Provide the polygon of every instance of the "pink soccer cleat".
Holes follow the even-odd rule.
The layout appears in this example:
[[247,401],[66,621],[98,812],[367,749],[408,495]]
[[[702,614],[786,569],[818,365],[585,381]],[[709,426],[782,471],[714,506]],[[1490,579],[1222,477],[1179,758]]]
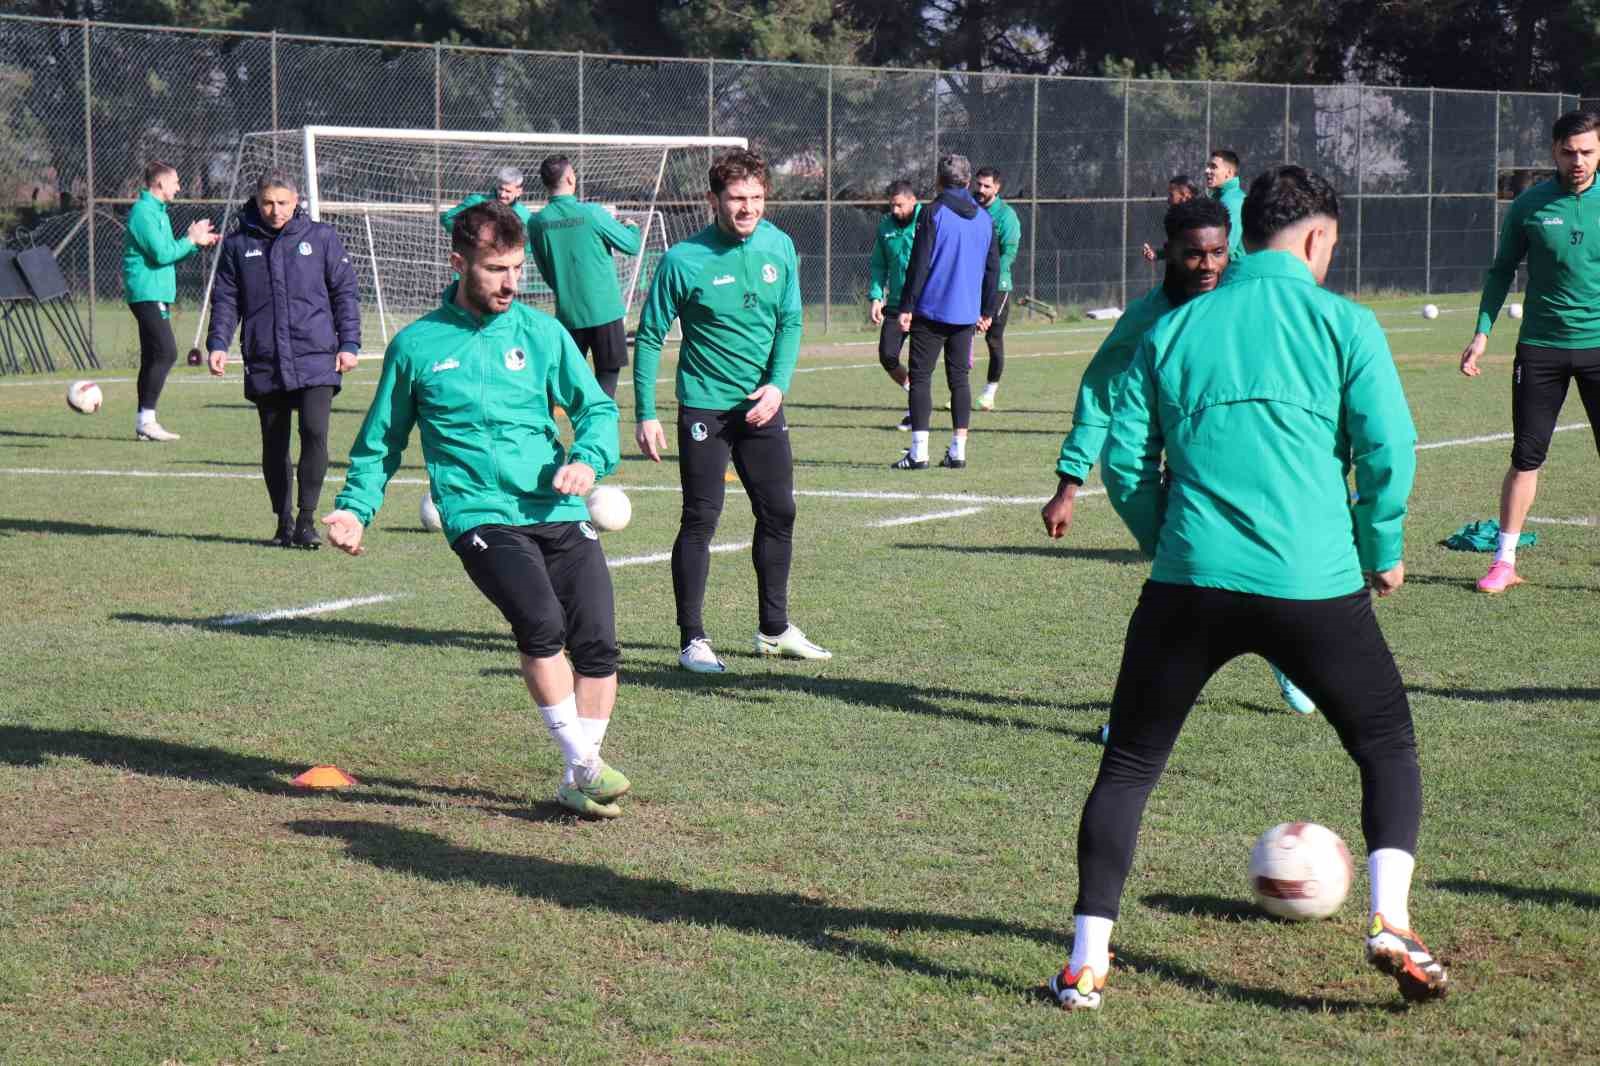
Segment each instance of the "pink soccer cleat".
[[1518,576],[1513,565],[1503,561],[1495,561],[1485,576],[1476,583],[1478,591],[1490,594],[1499,594],[1514,586],[1522,583],[1523,579]]

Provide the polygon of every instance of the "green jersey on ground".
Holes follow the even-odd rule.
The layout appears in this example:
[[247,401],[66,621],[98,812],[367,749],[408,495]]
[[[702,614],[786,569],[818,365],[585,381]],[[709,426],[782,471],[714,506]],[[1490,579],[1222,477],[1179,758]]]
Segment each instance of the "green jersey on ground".
[[547,286],[555,293],[557,319],[570,329],[581,329],[612,322],[625,316],[613,252],[636,257],[642,245],[639,229],[623,224],[598,204],[581,202],[571,195],[553,195],[527,226],[530,253]]
[[1087,478],[1090,470],[1100,459],[1111,423],[1111,408],[1114,384],[1128,368],[1138,345],[1153,324],[1175,306],[1162,286],[1158,286],[1129,306],[1094,354],[1081,379],[1072,415],[1072,428],[1063,441],[1056,469],[1058,476],[1074,479],[1081,485]]
[[128,216],[123,248],[123,278],[126,303],[153,302],[171,303],[176,297],[176,264],[194,253],[198,247],[187,237],[175,238],[168,212],[168,206],[145,188],[132,206]]
[[1517,197],[1506,211],[1496,255],[1488,271],[1480,301],[1476,331],[1489,333],[1524,257],[1528,263],[1528,277],[1525,313],[1518,338],[1521,343],[1541,347],[1572,349],[1600,347],[1600,183],[1593,182],[1581,192],[1569,192],[1557,179],[1540,182]]
[[[399,466],[413,426],[418,427],[425,465],[447,538],[452,541],[472,528],[488,523],[517,525],[584,520],[589,516],[584,498],[557,493],[552,484],[555,472],[569,461],[584,462],[601,478],[614,470],[619,459],[617,406],[599,386],[568,332],[551,316],[514,301],[508,311],[480,319],[455,304],[456,284],[445,290],[441,306],[399,332],[389,344],[375,395],[353,446],[346,482],[335,503],[368,525],[381,505],[387,484]],[[565,407],[575,435],[570,453],[564,448],[551,406]]]
[[882,300],[888,309],[898,307],[914,240],[916,225],[923,207],[920,203],[915,205],[910,220],[903,225],[897,222],[891,212],[886,212],[879,220],[870,261],[870,276],[869,301]]
[[986,208],[994,223],[996,235],[999,245],[999,280],[997,291],[1006,292],[1013,290],[1012,267],[1020,249],[1020,222],[1016,211],[997,194]]
[[[1117,431],[1107,439],[1101,472],[1111,501],[1146,554],[1155,557],[1150,580],[1292,599],[1325,599],[1354,593],[1364,587],[1363,571],[1386,571],[1403,560],[1403,523],[1415,469],[1415,430],[1387,341],[1371,311],[1319,287],[1306,264],[1284,251],[1259,251],[1230,269],[1219,288],[1168,313],[1149,329],[1114,392],[1112,419]],[[1352,503],[1346,478],[1353,469],[1357,499]],[[1162,454],[1171,476],[1163,486]]]
[[1243,241],[1242,209],[1246,198],[1238,177],[1234,175],[1215,190],[1214,197],[1222,203],[1228,214],[1230,224],[1229,241],[1230,265],[1240,263],[1246,256]]
[[655,382],[664,337],[675,319],[681,320],[683,337],[677,365],[675,393],[679,405],[718,410],[752,407],[748,395],[767,383],[787,394],[800,349],[802,310],[796,251],[790,237],[764,219],[748,239],[727,236],[714,223],[668,250],[654,276],[637,328],[634,375],[637,420],[656,419]]

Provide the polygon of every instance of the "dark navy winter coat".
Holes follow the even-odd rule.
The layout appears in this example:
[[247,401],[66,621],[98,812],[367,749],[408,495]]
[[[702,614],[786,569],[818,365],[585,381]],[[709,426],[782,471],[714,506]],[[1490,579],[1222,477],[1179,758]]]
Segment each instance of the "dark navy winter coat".
[[974,324],[982,316],[993,316],[996,311],[999,271],[999,252],[993,221],[965,188],[944,189],[919,215],[898,310],[948,325],[963,326]]
[[240,210],[241,229],[224,240],[213,286],[207,351],[226,350],[237,325],[245,373],[245,394],[248,399],[310,387],[342,384],[336,367],[337,353],[360,350],[360,308],[356,275],[338,235],[331,226],[311,220],[301,206],[276,235],[266,228],[253,198]]

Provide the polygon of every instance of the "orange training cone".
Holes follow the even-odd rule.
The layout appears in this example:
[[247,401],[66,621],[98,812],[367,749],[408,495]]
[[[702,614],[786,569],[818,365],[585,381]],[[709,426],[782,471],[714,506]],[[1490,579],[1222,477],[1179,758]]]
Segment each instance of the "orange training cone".
[[336,789],[349,787],[357,784],[357,780],[334,765],[316,765],[292,779],[292,783],[296,786],[309,789]]

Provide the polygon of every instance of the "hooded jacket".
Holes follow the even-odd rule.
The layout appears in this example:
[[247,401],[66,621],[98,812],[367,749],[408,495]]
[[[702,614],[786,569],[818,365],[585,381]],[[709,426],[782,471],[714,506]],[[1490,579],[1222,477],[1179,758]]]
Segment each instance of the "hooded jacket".
[[947,188],[920,214],[898,311],[949,325],[966,326],[995,311],[999,274],[999,247],[992,218],[982,210],[967,188]]
[[359,294],[355,272],[334,228],[324,223],[313,222],[300,206],[277,234],[266,227],[253,197],[240,209],[240,230],[224,240],[213,286],[208,351],[226,350],[237,325],[245,373],[245,395],[250,398],[311,387],[342,384],[336,365],[338,352],[358,352],[361,342]]

